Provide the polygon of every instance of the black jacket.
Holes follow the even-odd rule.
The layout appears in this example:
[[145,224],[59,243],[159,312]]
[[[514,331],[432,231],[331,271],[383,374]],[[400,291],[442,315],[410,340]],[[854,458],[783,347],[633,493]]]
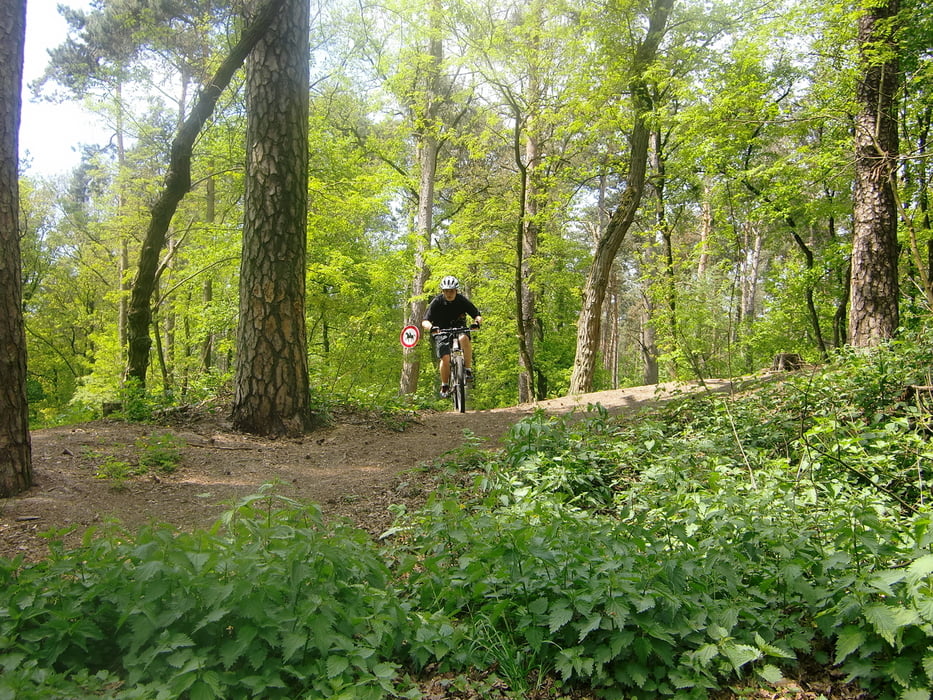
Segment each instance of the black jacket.
[[466,326],[466,314],[474,319],[481,315],[476,306],[468,299],[459,293],[449,303],[442,293],[437,295],[430,303],[424,319],[430,321],[432,325],[443,329]]

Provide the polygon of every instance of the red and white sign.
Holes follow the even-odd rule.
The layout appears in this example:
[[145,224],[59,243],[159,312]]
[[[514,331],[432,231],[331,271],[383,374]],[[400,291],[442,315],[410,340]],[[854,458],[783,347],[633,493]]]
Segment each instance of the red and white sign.
[[406,348],[412,348],[416,346],[420,338],[420,332],[417,326],[412,325],[408,325],[401,331],[400,340],[401,344]]

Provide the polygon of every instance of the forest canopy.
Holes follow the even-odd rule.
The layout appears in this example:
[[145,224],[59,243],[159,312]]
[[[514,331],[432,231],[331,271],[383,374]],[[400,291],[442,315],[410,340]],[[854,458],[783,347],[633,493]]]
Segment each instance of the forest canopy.
[[[904,328],[929,311],[931,301],[928,140],[931,116],[931,17],[910,0],[879,25],[889,43],[859,38],[860,7],[838,2],[654,2],[426,0],[372,4],[319,0],[311,4],[305,315],[312,400],[388,401],[399,395],[422,405],[436,396],[436,375],[428,342],[403,355],[398,334],[432,296],[442,275],[455,274],[488,323],[476,343],[476,408],[563,394],[571,387],[588,276],[601,243],[640,177],[633,160],[638,139],[645,139],[643,183],[600,293],[592,390],[676,379],[747,374],[768,367],[777,353],[794,353],[811,362],[824,361],[848,342],[857,161],[853,133],[860,84],[869,68],[897,54],[896,133],[900,148],[890,176],[896,208],[896,311]],[[30,87],[48,98],[89,103],[114,135],[107,144],[83,144],[81,165],[60,178],[21,176],[23,281],[32,418],[44,424],[91,414],[122,395],[127,356],[127,305],[150,213],[168,174],[171,144],[244,25],[242,8],[213,3],[119,1],[62,11],[71,28],[67,42],[51,52],[47,77]],[[189,403],[229,392],[234,372],[246,161],[245,75],[238,72],[192,145],[190,190],[178,205],[159,255],[152,306],[149,400]]]

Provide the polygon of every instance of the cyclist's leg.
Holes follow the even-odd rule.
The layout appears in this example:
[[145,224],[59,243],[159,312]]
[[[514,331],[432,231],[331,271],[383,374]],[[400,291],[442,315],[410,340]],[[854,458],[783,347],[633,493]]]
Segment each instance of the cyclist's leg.
[[449,352],[441,356],[439,365],[440,377],[442,385],[449,385],[450,381],[450,355]]
[[451,343],[448,336],[441,335],[437,337],[435,345],[437,355],[439,362],[438,368],[442,385],[449,385],[450,381],[450,361]]
[[464,367],[468,369],[472,368],[472,345],[470,336],[467,334],[461,334],[459,338],[461,348],[463,352],[464,362]]

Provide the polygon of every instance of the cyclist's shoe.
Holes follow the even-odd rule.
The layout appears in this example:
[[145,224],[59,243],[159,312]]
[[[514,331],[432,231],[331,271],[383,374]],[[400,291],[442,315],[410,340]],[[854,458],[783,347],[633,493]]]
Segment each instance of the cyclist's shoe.
[[465,371],[465,378],[468,383],[472,384],[474,380],[474,376],[473,372],[471,368],[465,368],[464,373]]
[[443,384],[440,389],[440,394],[441,398],[448,398],[450,394],[450,388],[448,384]]

